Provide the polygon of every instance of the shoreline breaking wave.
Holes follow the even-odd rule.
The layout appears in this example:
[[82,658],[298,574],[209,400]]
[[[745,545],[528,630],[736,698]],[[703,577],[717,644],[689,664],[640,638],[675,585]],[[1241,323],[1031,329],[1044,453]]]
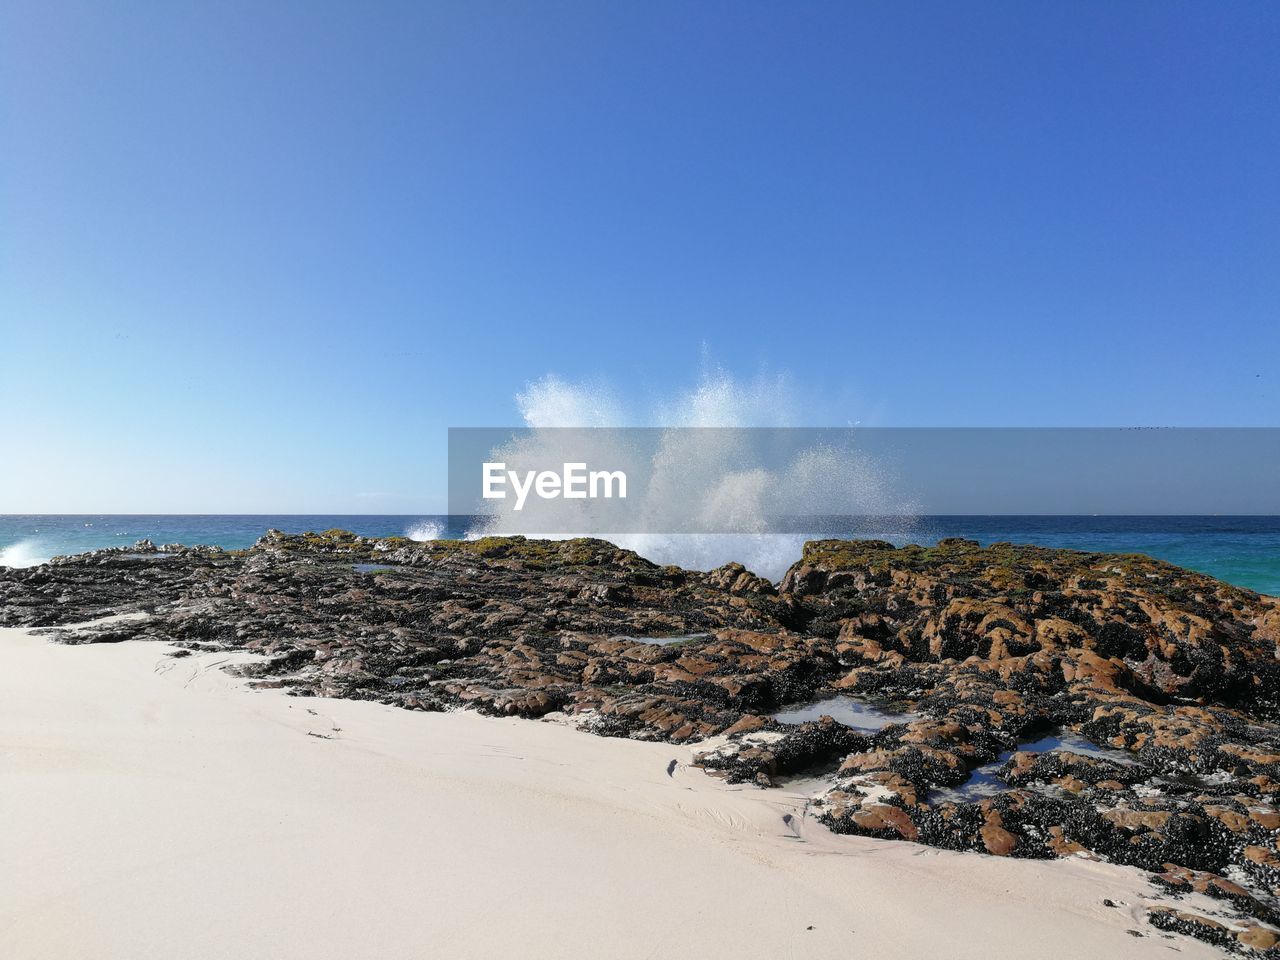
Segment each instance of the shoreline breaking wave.
[[[641,423],[670,431],[651,460],[652,478],[639,508],[657,530],[712,528],[731,532],[691,533],[670,532],[600,533],[609,527],[587,522],[591,505],[580,501],[528,501],[521,513],[501,512],[472,529],[467,536],[529,534],[546,540],[596,535],[658,563],[705,571],[736,560],[761,576],[777,581],[801,554],[802,544],[814,535],[773,529],[772,516],[872,515],[900,517],[902,529],[884,533],[896,540],[913,529],[917,507],[896,497],[890,475],[874,458],[854,450],[811,446],[777,469],[734,467],[749,458],[727,431],[722,440],[701,433],[694,442],[673,428],[795,427],[797,404],[784,376],[743,382],[721,371],[705,372],[693,388],[652,405],[651,411],[632,413],[604,385],[570,383],[550,375],[530,384],[514,398],[523,421],[533,434],[493,452],[493,458],[511,463],[583,459],[582,450],[564,451],[558,428],[628,427]],[[619,445],[593,453],[610,462],[625,463],[636,453]]]

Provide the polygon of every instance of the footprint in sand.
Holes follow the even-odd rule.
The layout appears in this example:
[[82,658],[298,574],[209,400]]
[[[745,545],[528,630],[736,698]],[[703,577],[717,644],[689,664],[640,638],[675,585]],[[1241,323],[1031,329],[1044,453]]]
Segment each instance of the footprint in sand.
[[330,740],[337,739],[341,739],[336,735],[341,733],[342,728],[338,726],[332,717],[324,717],[314,709],[307,707],[306,712],[311,716],[328,720],[330,726],[330,730],[326,732],[305,731],[307,736]]

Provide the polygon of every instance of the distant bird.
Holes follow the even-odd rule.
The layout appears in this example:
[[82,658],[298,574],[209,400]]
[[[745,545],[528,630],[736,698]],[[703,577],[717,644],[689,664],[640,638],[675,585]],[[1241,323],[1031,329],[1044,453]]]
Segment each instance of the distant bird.
[[673,777],[674,772],[678,765],[678,761],[676,759],[672,759],[669,763],[666,772],[669,777]]

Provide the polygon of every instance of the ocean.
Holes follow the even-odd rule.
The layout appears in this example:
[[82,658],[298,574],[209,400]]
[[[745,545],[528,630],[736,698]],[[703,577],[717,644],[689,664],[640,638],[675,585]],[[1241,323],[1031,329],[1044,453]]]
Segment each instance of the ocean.
[[[965,537],[988,543],[1003,541],[1094,551],[1143,553],[1267,594],[1280,595],[1280,516],[926,516],[903,518],[832,517],[792,525],[792,529],[810,536],[875,537],[898,543],[932,543],[944,537]],[[475,518],[462,516],[348,515],[0,515],[0,565],[29,566],[57,556],[104,547],[129,545],[145,537],[157,543],[210,544],[230,549],[247,548],[271,527],[291,532],[318,531],[337,527],[368,536],[402,535],[417,539],[462,538],[475,526]],[[799,537],[787,537],[785,563],[798,556]],[[662,562],[680,559],[677,554],[661,556]]]

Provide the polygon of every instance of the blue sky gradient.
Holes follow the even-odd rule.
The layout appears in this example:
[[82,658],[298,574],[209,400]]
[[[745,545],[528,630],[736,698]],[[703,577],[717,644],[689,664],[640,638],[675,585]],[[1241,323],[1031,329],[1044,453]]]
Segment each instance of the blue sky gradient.
[[809,425],[1280,425],[1280,371],[1280,6],[1270,2],[864,3],[640,2],[115,3],[15,0],[0,7],[0,448],[0,512],[434,512],[445,502],[446,427],[519,422],[513,395],[543,375],[607,384],[625,406],[648,411],[696,382],[709,361],[742,380],[785,375],[797,422]]

